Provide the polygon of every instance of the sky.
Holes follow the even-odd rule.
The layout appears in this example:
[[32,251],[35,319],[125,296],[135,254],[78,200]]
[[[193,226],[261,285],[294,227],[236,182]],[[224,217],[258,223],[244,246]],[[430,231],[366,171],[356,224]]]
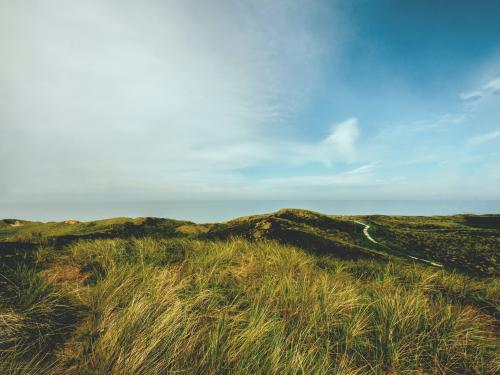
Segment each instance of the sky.
[[0,0],[0,202],[130,201],[248,199],[459,199],[500,200],[500,1],[426,0],[292,1],[270,0],[230,1],[97,0]]

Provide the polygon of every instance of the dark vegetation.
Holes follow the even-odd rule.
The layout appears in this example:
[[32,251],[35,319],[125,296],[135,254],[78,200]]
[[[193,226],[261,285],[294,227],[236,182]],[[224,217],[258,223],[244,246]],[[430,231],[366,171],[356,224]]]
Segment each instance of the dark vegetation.
[[367,246],[363,240],[362,229],[359,225],[350,220],[332,217],[313,212],[300,210],[281,210],[273,214],[261,215],[239,218],[225,223],[210,225],[206,233],[202,237],[210,239],[227,239],[235,236],[239,236],[251,240],[276,240],[282,243],[304,248],[316,254],[327,254],[346,259],[371,258],[386,258],[385,255]]
[[374,235],[390,248],[398,249],[409,254],[439,262],[450,268],[473,275],[500,275],[500,215],[487,215],[483,216],[471,215],[458,215],[443,217],[406,217],[374,216],[366,217],[366,221],[372,225]]
[[[38,223],[15,220],[0,220],[0,374],[162,374],[166,373],[257,374],[497,374],[500,370],[498,343],[500,288],[498,274],[499,216],[403,217],[336,217],[300,210],[282,210],[272,214],[240,218],[225,223],[203,224],[156,218],[114,219],[91,222]],[[370,232],[382,245],[367,241],[355,219],[372,225]],[[444,269],[410,260],[405,254],[441,262]]]

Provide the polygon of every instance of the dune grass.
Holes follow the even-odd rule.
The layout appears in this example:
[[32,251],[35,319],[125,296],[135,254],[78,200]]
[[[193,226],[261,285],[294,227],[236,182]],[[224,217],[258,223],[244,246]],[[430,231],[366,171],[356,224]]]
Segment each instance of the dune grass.
[[166,373],[229,374],[493,374],[500,370],[497,331],[499,285],[496,278],[472,279],[462,275],[418,265],[370,260],[349,261],[309,254],[299,249],[269,241],[251,242],[237,238],[225,241],[204,241],[189,239],[113,239],[76,242],[57,252],[46,247],[40,249],[36,265],[26,266],[17,274],[16,288],[1,294],[0,315],[0,372],[19,373],[110,374],[162,374]]
[[[412,256],[439,263],[448,269],[453,269],[465,274],[481,277],[490,276],[500,277],[500,259],[498,250],[500,246],[500,215],[488,215],[420,216],[332,216],[306,210],[288,208],[265,214],[237,218],[223,223],[197,224],[191,222],[160,218],[117,218],[85,222],[70,221],[41,223],[12,219],[0,220],[0,259],[5,258],[1,253],[6,250],[13,254],[19,245],[29,246],[48,245],[60,248],[82,239],[129,239],[134,237],[179,238],[193,238],[205,240],[226,240],[235,236],[253,241],[274,240],[287,245],[296,246],[317,254],[324,254],[346,259],[402,257]],[[356,220],[370,225],[370,232],[379,243],[375,244],[367,240]]]
[[0,373],[4,374],[49,373],[54,364],[54,360],[51,354],[71,335],[72,331],[82,312],[82,307],[77,306],[67,293],[63,293],[54,285],[47,282],[41,278],[36,269],[29,268],[21,264],[18,268],[2,267],[0,275]]

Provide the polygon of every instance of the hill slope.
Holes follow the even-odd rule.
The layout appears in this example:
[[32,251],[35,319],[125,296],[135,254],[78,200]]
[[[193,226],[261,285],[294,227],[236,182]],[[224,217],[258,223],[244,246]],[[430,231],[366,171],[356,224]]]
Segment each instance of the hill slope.
[[[48,223],[32,222],[13,219],[0,221],[0,249],[11,249],[25,243],[46,243],[59,246],[83,239],[140,237],[149,236],[164,238],[182,237],[217,240],[241,237],[250,240],[275,240],[283,244],[293,245],[317,254],[326,254],[346,259],[371,258],[386,259],[392,256],[415,257],[426,259],[472,275],[500,275],[500,215],[462,215],[438,217],[414,217],[373,215],[369,216],[333,216],[300,209],[283,209],[273,213],[242,217],[222,223],[198,224],[187,221],[157,218],[118,218],[86,222],[52,222]],[[370,234],[376,238],[380,245],[368,241],[362,232],[363,226],[355,222],[361,221],[370,225]]]
[[360,226],[352,221],[333,217],[310,211],[294,209],[283,209],[271,214],[259,215],[238,218],[225,223],[211,225],[208,230],[202,237],[210,239],[226,239],[236,236],[240,236],[250,240],[276,240],[284,244],[288,244],[300,247],[318,254],[327,254],[349,259],[355,259],[365,257],[373,257],[386,258],[383,253],[362,245],[362,231]]
[[456,216],[432,217],[376,216],[369,216],[362,219],[371,224],[373,234],[383,243],[390,248],[409,254],[445,264],[448,268],[453,268],[473,275],[500,275],[500,215],[454,215]]
[[167,237],[171,237],[179,235],[175,228],[185,225],[189,225],[194,223],[186,221],[158,218],[149,218],[116,218],[85,222],[81,222],[73,220],[69,220],[61,222],[48,222],[48,223],[25,221],[14,219],[8,219],[0,220],[0,241],[5,242],[34,242],[45,241],[57,243],[64,243],[83,238],[107,238],[152,235],[159,235]]
[[[303,210],[286,209],[273,213],[240,218],[223,223],[203,224],[156,218],[114,219],[83,223],[76,222],[44,223],[9,220],[0,221],[0,374],[153,374],[176,373],[213,374],[451,374],[497,374],[500,370],[498,334],[500,311],[500,279],[483,267],[484,262],[497,262],[491,252],[497,238],[496,216],[466,216],[415,218],[377,216],[355,217],[336,217]],[[470,268],[459,268],[473,277],[409,260],[405,253],[448,260],[448,266],[470,264]],[[382,245],[369,242],[356,221],[370,223],[370,234]],[[472,238],[461,242],[476,249],[470,253],[454,246],[461,237]],[[451,239],[450,248],[445,247],[447,237]]]

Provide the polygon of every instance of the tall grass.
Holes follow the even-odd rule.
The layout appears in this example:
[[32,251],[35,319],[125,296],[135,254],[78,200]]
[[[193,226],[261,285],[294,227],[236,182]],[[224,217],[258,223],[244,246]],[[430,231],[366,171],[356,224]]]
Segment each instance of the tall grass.
[[[53,372],[72,374],[157,374],[172,373],[217,374],[457,374],[493,374],[500,370],[492,310],[482,310],[483,305],[495,306],[498,285],[420,266],[369,261],[340,261],[325,257],[319,258],[297,249],[272,242],[249,242],[237,239],[224,242],[206,242],[186,239],[160,240],[146,239],[83,241],[72,245],[50,267],[78,267],[85,279],[73,282],[89,312],[63,346],[52,367]],[[5,363],[13,363],[6,356],[0,354]],[[469,282],[470,288],[454,285]]]
[[80,314],[80,309],[63,293],[54,286],[41,279],[36,271],[22,265],[16,269],[5,267],[0,268],[0,373],[4,374],[29,373],[48,373],[55,359],[54,354],[58,346],[69,337]]

